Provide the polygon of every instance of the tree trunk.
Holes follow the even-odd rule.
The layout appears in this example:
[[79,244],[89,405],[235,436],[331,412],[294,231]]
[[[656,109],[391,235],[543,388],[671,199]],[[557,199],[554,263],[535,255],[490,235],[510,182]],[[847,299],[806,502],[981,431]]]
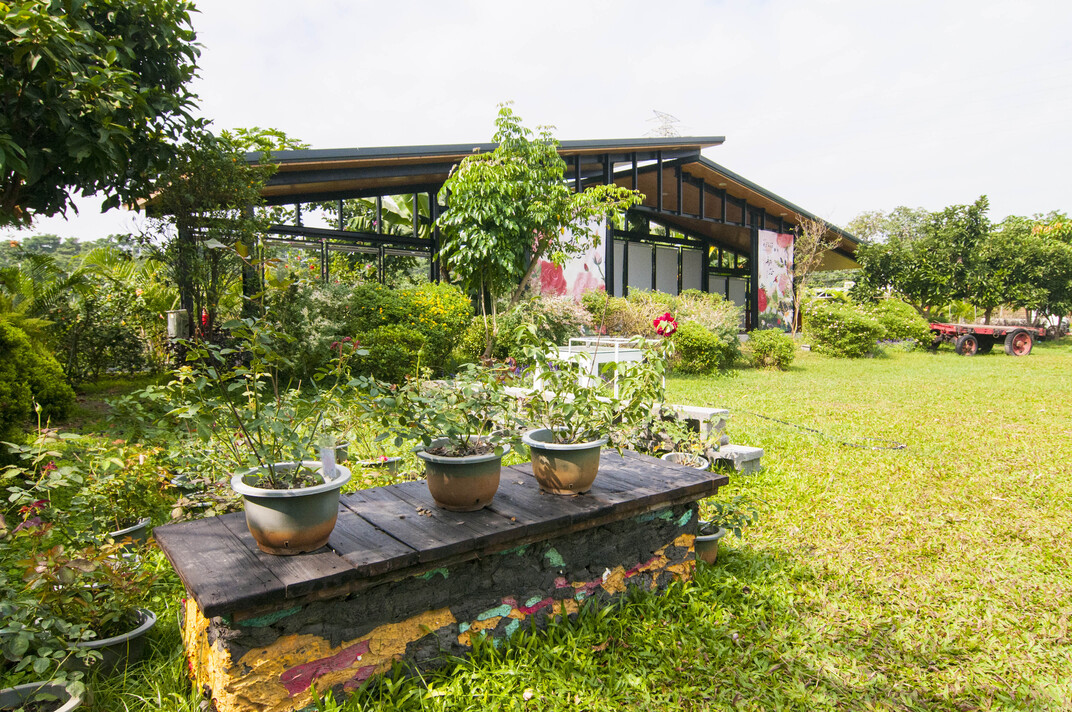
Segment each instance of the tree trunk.
[[984,324],[989,325],[991,322],[991,318],[993,310],[993,307],[987,307],[984,312]]

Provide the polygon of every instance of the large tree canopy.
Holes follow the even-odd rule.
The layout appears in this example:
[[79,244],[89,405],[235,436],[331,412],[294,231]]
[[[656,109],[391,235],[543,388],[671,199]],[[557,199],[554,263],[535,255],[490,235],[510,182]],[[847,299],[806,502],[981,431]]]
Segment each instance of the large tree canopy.
[[106,194],[106,209],[147,196],[153,175],[172,158],[174,141],[195,121],[190,114],[195,98],[186,85],[196,74],[199,51],[189,17],[194,5],[184,0],[0,0],[0,182],[0,226],[29,224],[35,215],[52,216],[73,206],[72,192]]
[[883,241],[863,245],[856,255],[863,269],[855,291],[859,296],[872,296],[886,289],[898,294],[926,316],[954,301],[964,301],[982,310],[987,324],[995,308],[1002,306],[1026,310],[1037,317],[1066,315],[1072,308],[1072,232],[1068,218],[1058,212],[1032,218],[1011,216],[992,227],[987,217],[987,202],[984,196],[971,206],[953,206],[937,213],[900,208],[889,214],[865,213],[853,222],[860,231]]

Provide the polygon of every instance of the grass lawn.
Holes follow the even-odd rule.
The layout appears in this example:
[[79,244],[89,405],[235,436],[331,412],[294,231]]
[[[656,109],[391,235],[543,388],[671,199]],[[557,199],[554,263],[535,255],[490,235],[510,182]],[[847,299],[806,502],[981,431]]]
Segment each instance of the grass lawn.
[[[664,596],[634,595],[624,604],[531,634],[522,632],[503,648],[483,647],[470,659],[418,680],[383,679],[336,709],[519,710],[723,709],[744,710],[1072,710],[1072,563],[1067,543],[1072,505],[1072,343],[1040,344],[1028,358],[908,353],[850,362],[801,353],[789,373],[742,370],[723,378],[671,378],[670,401],[732,408],[729,431],[734,442],[764,447],[764,471],[734,479],[725,494],[745,493],[763,500],[761,521],[739,541],[727,539],[717,567],[700,567],[694,582],[673,586]],[[101,709],[198,709],[182,681],[182,661],[171,609],[163,614],[154,659],[97,698]],[[839,444],[867,437],[903,442],[904,450],[869,450]],[[746,414],[758,413],[821,430],[827,437]]]

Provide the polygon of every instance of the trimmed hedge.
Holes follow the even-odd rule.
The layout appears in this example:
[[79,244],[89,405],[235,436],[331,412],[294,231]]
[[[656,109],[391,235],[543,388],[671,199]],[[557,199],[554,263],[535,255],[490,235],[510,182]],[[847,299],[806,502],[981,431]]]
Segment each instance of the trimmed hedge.
[[795,344],[793,338],[780,329],[765,329],[750,332],[748,344],[750,348],[752,365],[757,368],[771,368],[786,371],[792,364],[795,354]]
[[10,441],[34,415],[33,405],[35,401],[41,408],[42,421],[66,418],[75,400],[75,394],[65,379],[62,368],[54,357],[37,349],[23,330],[0,320],[0,437]]
[[900,341],[913,341],[917,347],[928,345],[934,340],[927,321],[910,305],[899,299],[891,298],[881,300],[867,309],[868,313],[878,321],[885,329],[884,339]]
[[729,368],[736,360],[739,354],[738,343],[736,339],[732,342],[727,342],[699,323],[694,321],[679,322],[678,332],[674,336],[676,350],[673,366],[676,371],[687,374],[709,374]]
[[885,337],[885,330],[880,322],[854,305],[817,300],[806,305],[804,316],[804,328],[817,352],[839,357],[856,358],[873,354],[876,350],[878,340]]

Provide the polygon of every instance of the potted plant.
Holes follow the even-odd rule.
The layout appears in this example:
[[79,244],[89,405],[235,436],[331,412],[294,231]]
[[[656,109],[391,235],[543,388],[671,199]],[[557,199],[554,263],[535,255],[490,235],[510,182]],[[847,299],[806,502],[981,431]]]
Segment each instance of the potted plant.
[[697,534],[694,545],[696,557],[711,565],[717,561],[719,542],[730,531],[739,539],[744,529],[758,521],[758,513],[756,507],[746,495],[737,495],[727,501],[715,501],[711,503],[712,511],[711,519],[701,520],[698,524]]
[[0,710],[38,710],[42,712],[70,712],[80,707],[82,702],[82,694],[73,692],[61,682],[53,681],[42,681],[24,684],[0,690]]
[[[649,416],[653,406],[662,400],[669,341],[660,341],[653,347],[640,338],[636,346],[648,350],[645,359],[624,366],[616,363],[605,364],[606,370],[597,374],[595,360],[585,353],[575,354],[570,359],[564,358],[554,344],[526,345],[523,353],[540,374],[540,386],[524,403],[525,418],[535,427],[523,435],[522,441],[530,448],[533,471],[542,491],[555,494],[570,495],[588,492],[597,476],[601,449],[611,438],[615,429],[625,432]],[[617,378],[617,391],[604,388],[602,377]],[[531,337],[535,337],[535,327],[522,327]]]
[[93,531],[105,533],[106,538],[122,543],[125,547],[138,547],[147,540],[153,513],[165,504],[161,493],[170,486],[161,469],[154,464],[150,453],[141,448],[120,444],[91,448],[84,459],[86,473],[85,484],[72,500],[72,507],[89,513],[93,521]]
[[503,382],[504,370],[474,364],[465,364],[450,382],[427,382],[418,377],[410,379],[396,389],[378,387],[381,397],[373,400],[381,410],[381,422],[395,434],[397,446],[406,440],[420,440],[415,452],[424,463],[429,490],[438,507],[451,511],[474,511],[489,505],[498,489],[502,457],[510,451],[516,419],[512,416]]
[[[279,369],[282,359],[273,346],[282,337],[266,320],[243,319],[225,323],[236,347],[222,347],[204,343],[190,344],[186,364],[178,372],[171,386],[183,403],[170,414],[191,425],[203,439],[218,442],[238,471],[231,477],[231,487],[243,497],[247,525],[260,550],[270,554],[291,555],[313,551],[325,545],[336,522],[340,490],[350,478],[349,469],[335,462],[335,442],[331,433],[325,438],[319,433],[325,414],[342,383],[346,361],[355,354],[354,348],[332,350],[332,363],[317,373],[312,383],[289,388],[279,382]],[[320,384],[330,379],[330,388],[320,389]]]

